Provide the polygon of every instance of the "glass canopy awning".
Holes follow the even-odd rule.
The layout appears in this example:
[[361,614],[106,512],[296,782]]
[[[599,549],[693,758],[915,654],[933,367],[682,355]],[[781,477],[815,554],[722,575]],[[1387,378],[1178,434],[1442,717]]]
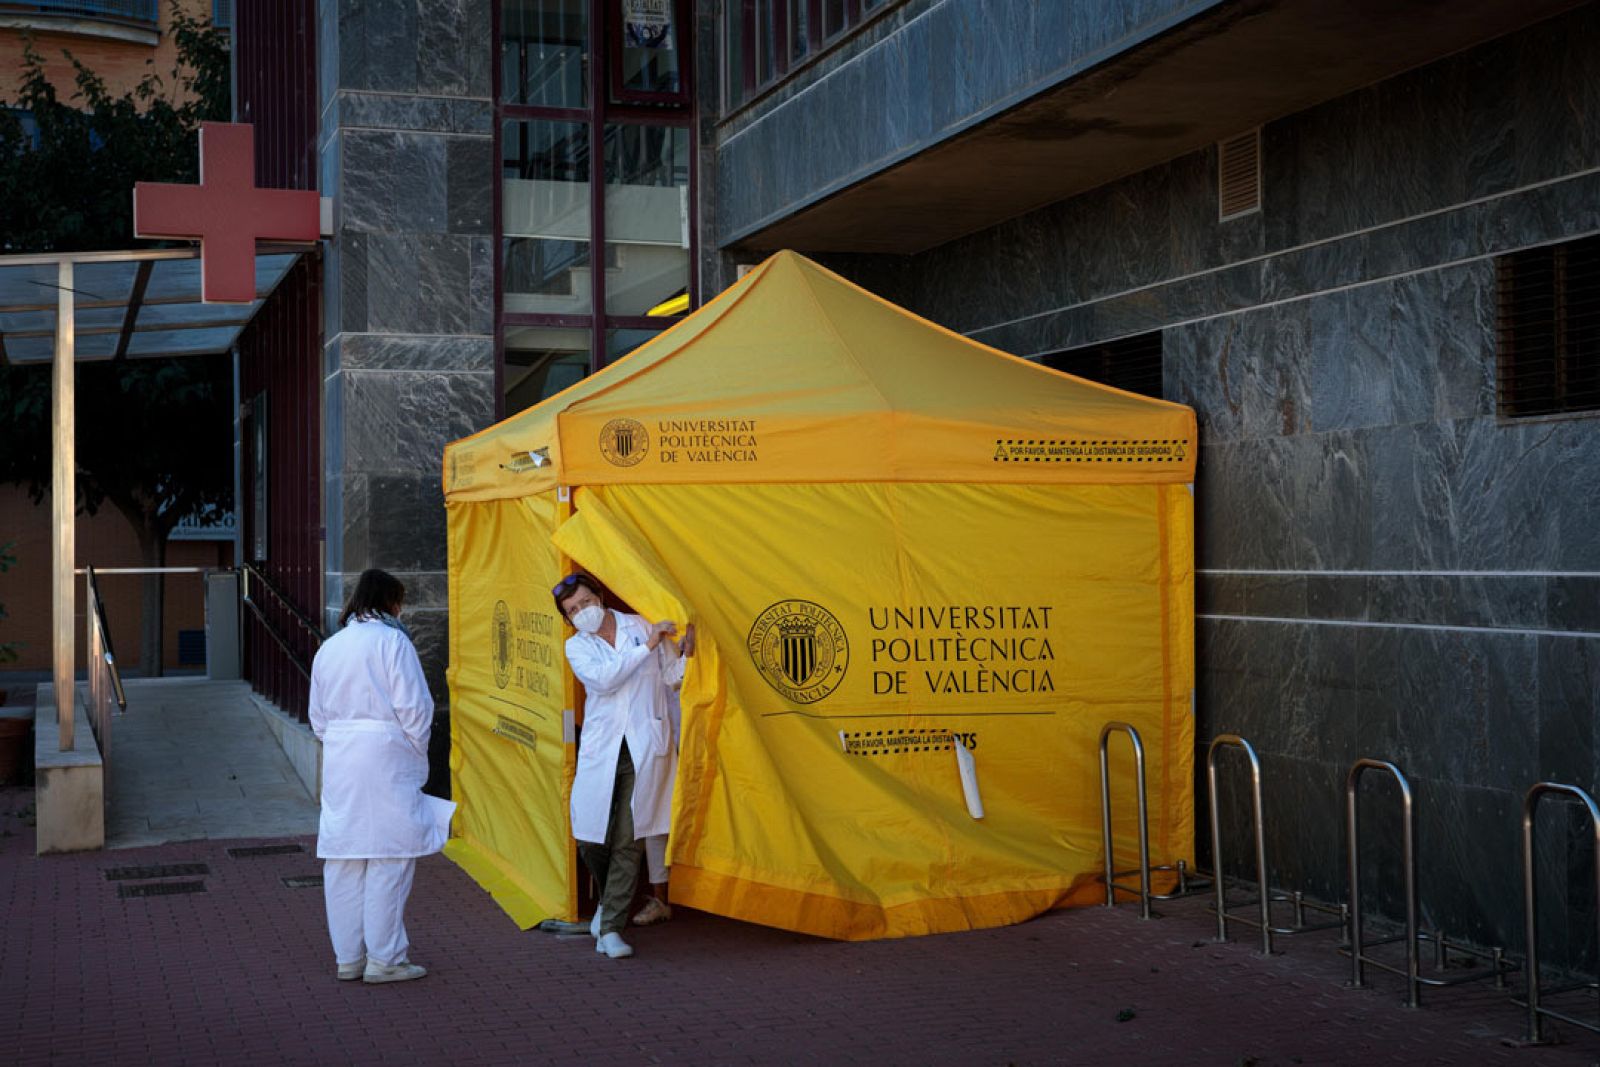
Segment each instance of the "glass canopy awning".
[[299,249],[259,250],[256,259],[256,300],[240,304],[201,303],[201,256],[198,248],[0,256],[0,363],[46,363],[53,359],[57,319],[59,262],[72,261],[76,360],[80,361],[225,353],[300,255]]

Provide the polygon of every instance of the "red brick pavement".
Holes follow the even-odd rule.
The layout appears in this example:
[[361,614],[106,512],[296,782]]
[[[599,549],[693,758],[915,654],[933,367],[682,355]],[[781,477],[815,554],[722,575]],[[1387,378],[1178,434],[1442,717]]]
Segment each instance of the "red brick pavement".
[[[37,859],[22,815],[32,793],[0,789],[0,1063],[313,1064],[741,1063],[1208,1064],[1594,1064],[1600,1057],[1600,1036],[1567,1028],[1570,1045],[1509,1049],[1499,1039],[1519,1036],[1523,1016],[1503,992],[1477,985],[1432,993],[1420,1012],[1401,1007],[1399,981],[1380,974],[1369,991],[1344,987],[1347,965],[1326,933],[1294,939],[1284,954],[1263,960],[1244,944],[1211,943],[1212,922],[1198,899],[1168,906],[1166,918],[1142,923],[1132,908],[1066,911],[1008,929],[861,944],[835,943],[683,911],[665,926],[632,932],[637,958],[613,962],[595,954],[588,939],[519,932],[462,872],[438,856],[421,861],[409,913],[414,958],[434,971],[419,983],[374,987],[335,981],[318,889],[287,889],[281,878],[319,872],[310,853],[231,859],[221,841]],[[204,894],[120,899],[107,866],[208,863]]]

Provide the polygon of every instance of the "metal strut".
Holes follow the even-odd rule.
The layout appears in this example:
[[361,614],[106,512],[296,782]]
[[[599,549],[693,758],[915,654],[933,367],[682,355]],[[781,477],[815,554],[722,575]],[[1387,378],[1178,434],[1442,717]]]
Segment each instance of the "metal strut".
[[[1486,952],[1474,947],[1448,941],[1439,930],[1429,934],[1419,932],[1414,797],[1409,781],[1395,763],[1365,758],[1354,762],[1346,779],[1346,811],[1349,882],[1349,949],[1352,962],[1352,987],[1364,987],[1364,965],[1370,965],[1405,978],[1407,986],[1406,1006],[1416,1008],[1421,1006],[1421,986],[1442,987],[1494,977],[1497,987],[1505,988],[1505,973],[1514,967],[1506,961],[1503,950],[1498,947]],[[1357,801],[1359,781],[1367,769],[1385,770],[1396,782],[1401,793],[1402,823],[1402,861],[1406,917],[1404,934],[1369,942],[1364,939],[1360,895],[1360,861]],[[1420,946],[1425,940],[1435,943],[1435,967],[1442,972],[1448,967],[1450,951],[1492,961],[1492,968],[1450,978],[1424,977],[1420,972]],[[1366,948],[1391,943],[1402,939],[1406,947],[1406,964],[1404,970],[1366,955]]]
[[[1576,786],[1551,782],[1540,782],[1531,787],[1525,797],[1522,818],[1523,852],[1523,873],[1526,921],[1526,1004],[1528,1011],[1528,1043],[1541,1043],[1542,1016],[1546,1016],[1600,1033],[1600,1022],[1583,1020],[1541,1005],[1541,979],[1538,961],[1538,927],[1534,830],[1537,807],[1544,795],[1551,793],[1563,794],[1579,801],[1587,809],[1595,844],[1596,866],[1595,878],[1597,909],[1600,909],[1600,807],[1589,793]],[[1551,995],[1582,989],[1593,991],[1600,988],[1596,982],[1581,982],[1549,991]]]
[[[1227,922],[1234,919],[1259,926],[1262,939],[1262,953],[1269,956],[1272,951],[1272,935],[1270,899],[1266,878],[1265,838],[1262,811],[1260,761],[1252,745],[1242,737],[1232,734],[1222,734],[1215,737],[1208,748],[1206,766],[1212,857],[1218,928],[1217,941],[1228,941]],[[1217,787],[1217,757],[1220,747],[1239,747],[1246,755],[1250,764],[1252,809],[1259,916],[1259,922],[1251,922],[1242,916],[1230,915],[1227,906]]]
[[1118,884],[1116,879],[1133,871],[1114,871],[1110,791],[1108,765],[1108,746],[1111,735],[1116,732],[1126,733],[1131,743],[1135,763],[1139,850],[1139,881],[1140,915],[1143,920],[1151,918],[1150,866],[1144,749],[1138,732],[1132,725],[1121,722],[1108,722],[1102,728],[1099,740],[1099,758],[1106,896],[1105,907],[1115,907],[1115,891],[1134,892],[1131,888]]
[[[1261,929],[1263,954],[1271,955],[1273,935],[1293,935],[1345,927],[1345,909],[1306,900],[1302,892],[1274,893],[1267,882],[1267,873],[1260,761],[1252,745],[1239,735],[1225,734],[1215,738],[1207,752],[1207,781],[1216,900],[1212,906],[1218,917],[1218,941],[1228,940],[1227,923],[1236,922]],[[1256,899],[1232,907],[1257,907],[1256,918],[1232,911],[1226,901],[1221,842],[1216,763],[1220,748],[1237,746],[1249,760],[1251,775],[1252,824],[1255,845]],[[1273,925],[1272,904],[1282,902],[1292,905],[1292,926]],[[1325,922],[1308,923],[1305,916],[1308,909],[1335,917]]]

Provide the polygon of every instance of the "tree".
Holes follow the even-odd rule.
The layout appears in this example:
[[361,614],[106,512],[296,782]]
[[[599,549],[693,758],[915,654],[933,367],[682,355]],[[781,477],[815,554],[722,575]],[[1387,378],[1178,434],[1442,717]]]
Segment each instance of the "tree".
[[[17,96],[9,102],[0,96],[0,157],[0,247],[0,253],[71,251],[133,247],[131,190],[136,180],[190,183],[198,180],[197,130],[201,121],[226,121],[230,118],[229,57],[224,35],[176,8],[170,24],[179,63],[171,73],[171,94],[155,72],[148,73],[132,91],[113,98],[102,79],[67,52],[62,52],[73,68],[78,106],[61,100],[40,54],[27,42]],[[30,135],[15,112],[5,107],[30,112],[36,131]]]
[[[170,22],[179,60],[168,83],[149,72],[131,92],[113,98],[103,80],[70,55],[78,106],[62,101],[46,74],[44,59],[28,44],[14,106],[30,113],[36,130],[30,134],[13,111],[0,111],[0,253],[132,248],[132,186],[135,181],[195,182],[198,178],[197,125],[230,117],[228,52],[223,34],[179,9]],[[170,530],[188,515],[211,521],[231,503],[231,365],[221,357],[83,363],[77,370],[77,506],[91,514],[108,501],[134,526],[145,566],[163,566]],[[50,484],[50,382],[48,365],[0,365],[0,481],[27,485],[37,504]],[[162,580],[149,575],[144,582],[140,668],[147,676],[159,674],[162,657]]]

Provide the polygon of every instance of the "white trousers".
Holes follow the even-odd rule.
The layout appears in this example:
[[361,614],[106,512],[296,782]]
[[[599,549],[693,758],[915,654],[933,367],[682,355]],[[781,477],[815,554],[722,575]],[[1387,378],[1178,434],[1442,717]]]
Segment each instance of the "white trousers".
[[666,861],[667,834],[649,836],[644,839],[647,862],[649,883],[655,885],[667,883],[669,871]]
[[324,890],[329,930],[337,962],[341,964],[357,963],[364,955],[369,961],[384,965],[392,965],[406,958],[409,945],[403,919],[404,910],[413,882],[416,859],[328,859],[324,861]]

